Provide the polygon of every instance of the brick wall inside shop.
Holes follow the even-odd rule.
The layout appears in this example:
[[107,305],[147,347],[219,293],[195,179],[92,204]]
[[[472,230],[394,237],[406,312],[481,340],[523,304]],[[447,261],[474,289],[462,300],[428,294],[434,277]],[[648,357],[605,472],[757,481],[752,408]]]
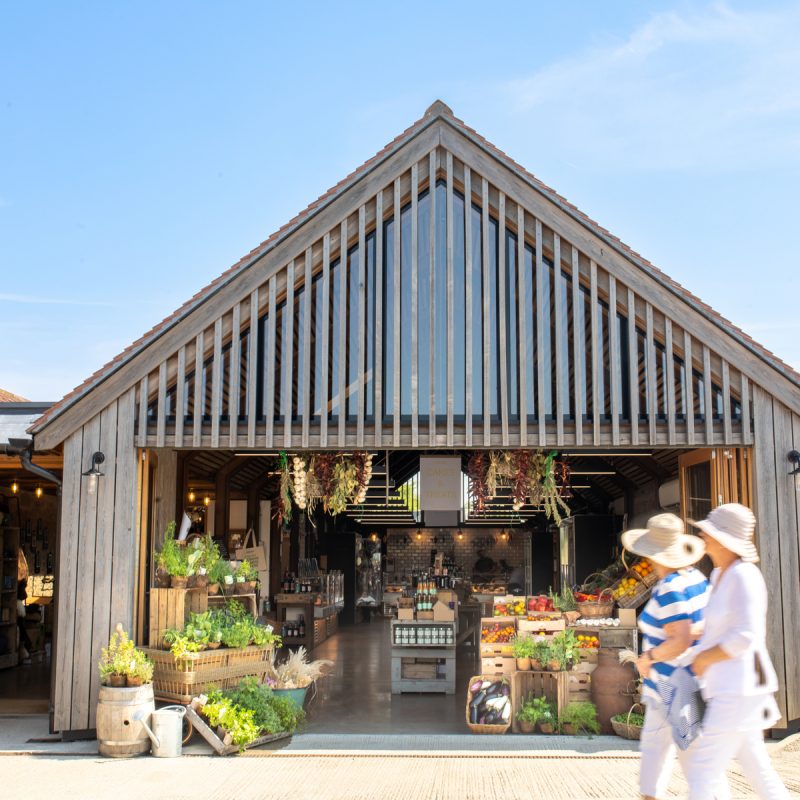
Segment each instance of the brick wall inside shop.
[[[394,563],[394,576],[399,580],[411,577],[412,573],[429,569],[431,565],[431,551],[436,550],[452,556],[455,563],[461,567],[466,574],[470,575],[478,558],[478,550],[484,550],[489,557],[498,563],[504,559],[511,569],[524,564],[524,541],[527,534],[511,530],[511,541],[501,541],[501,529],[486,529],[475,531],[463,530],[463,540],[458,539],[455,530],[421,529],[404,530],[392,529],[388,532],[386,547],[387,560]],[[422,533],[422,540],[417,540],[417,533]],[[434,537],[440,541],[434,543]]]

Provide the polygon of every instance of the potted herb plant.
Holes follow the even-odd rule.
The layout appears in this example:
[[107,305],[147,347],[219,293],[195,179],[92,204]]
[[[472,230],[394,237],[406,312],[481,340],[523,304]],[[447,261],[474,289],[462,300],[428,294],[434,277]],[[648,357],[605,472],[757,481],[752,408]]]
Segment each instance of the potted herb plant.
[[140,686],[152,682],[154,671],[154,664],[142,652],[137,650],[134,660],[133,665],[129,670],[127,676],[127,686]]
[[221,585],[225,583],[226,577],[230,575],[230,567],[229,562],[218,558],[208,570],[208,575],[209,581],[207,589],[209,595],[215,595],[219,594]]
[[534,670],[543,670],[550,658],[550,646],[546,638],[535,639],[531,653],[531,668]]
[[559,722],[562,732],[569,735],[575,735],[580,733],[597,734],[601,731],[597,718],[596,707],[592,702],[570,702],[562,711]]
[[172,521],[167,526],[164,536],[164,540],[161,549],[155,551],[155,563],[154,588],[170,588],[171,582],[171,575],[170,568],[181,555],[181,547],[175,539],[176,529],[176,522]]
[[101,649],[101,658],[98,665],[102,685],[120,688],[128,686],[138,686],[152,681],[153,665],[143,652],[137,649],[119,623],[110,638],[108,646]]
[[533,712],[536,716],[536,722],[541,733],[546,734],[553,734],[557,720],[555,710],[552,705],[546,697],[541,696],[533,699],[532,704]]
[[531,659],[535,652],[535,641],[531,636],[523,635],[519,635],[515,637],[512,647],[512,651],[513,655],[516,660],[516,669],[522,671],[527,671],[531,669]]
[[523,702],[517,716],[520,732],[524,734],[533,734],[539,715],[533,703],[534,698],[529,695]]
[[247,593],[254,591],[256,586],[257,572],[248,560],[244,559],[240,564],[236,572],[236,579],[242,592]]

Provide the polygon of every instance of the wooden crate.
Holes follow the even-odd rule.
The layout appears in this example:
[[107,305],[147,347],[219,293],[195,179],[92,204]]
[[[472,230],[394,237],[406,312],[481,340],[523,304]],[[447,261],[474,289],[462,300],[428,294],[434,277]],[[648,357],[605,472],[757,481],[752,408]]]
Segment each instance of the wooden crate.
[[150,593],[150,604],[148,646],[152,648],[161,648],[164,631],[171,629],[183,629],[190,613],[202,613],[208,609],[208,597],[206,588],[186,589],[165,589],[151,588]]
[[[503,656],[507,657],[511,655],[512,647],[512,643],[488,643],[481,641],[480,646],[481,654],[487,656]],[[481,619],[481,640],[483,637],[483,630],[488,627],[497,624],[504,626],[513,626],[516,631],[517,617],[487,617]]]
[[483,674],[490,675],[512,675],[516,669],[516,660],[512,657],[495,656],[485,657],[481,657],[481,670]]
[[[568,673],[568,693],[570,702],[577,701],[591,701],[591,673],[577,670],[573,670]],[[596,666],[594,665],[585,665],[588,666]]]
[[432,681],[437,679],[439,659],[425,658],[401,658],[401,678],[404,680],[415,680]]
[[559,715],[569,701],[568,682],[570,673],[565,672],[533,671],[515,671],[512,676],[511,683],[512,715],[512,730],[520,733],[517,718],[517,712],[521,709],[523,700],[529,696],[538,697],[545,696]]
[[538,620],[531,621],[526,619],[519,619],[517,622],[517,630],[521,633],[535,633],[542,632],[545,634],[554,634],[566,630],[566,621],[562,618],[560,619]]

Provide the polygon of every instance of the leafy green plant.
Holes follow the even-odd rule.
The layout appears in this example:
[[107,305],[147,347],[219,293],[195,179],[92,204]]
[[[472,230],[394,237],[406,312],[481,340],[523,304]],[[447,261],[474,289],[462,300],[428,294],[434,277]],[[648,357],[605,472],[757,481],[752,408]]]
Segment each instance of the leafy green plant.
[[551,648],[549,643],[545,638],[535,639],[530,658],[542,664],[546,664],[550,659],[551,653]]
[[564,669],[569,662],[576,660],[578,647],[577,637],[573,629],[567,629],[556,634],[553,638],[551,644],[551,659],[557,659],[561,665],[560,669]]
[[233,573],[229,562],[218,558],[208,570],[209,583],[224,584],[226,576],[231,576]]
[[255,716],[254,711],[237,706],[225,697],[215,698],[204,705],[202,711],[212,727],[222,727],[231,737],[231,741],[242,751],[259,736],[259,729],[255,722]]
[[560,726],[569,725],[573,727],[577,733],[599,734],[600,728],[597,718],[596,706],[590,702],[570,702],[563,710],[559,719]]
[[152,678],[152,663],[142,651],[138,649],[119,623],[111,636],[107,647],[101,649],[101,658],[98,665],[101,682],[105,684],[112,675],[136,677],[142,676],[144,682],[150,682]]
[[286,731],[293,732],[305,717],[304,712],[294,704],[291,700],[275,695],[269,687],[260,683],[254,676],[243,679],[235,689],[224,692],[224,696],[237,706],[251,710],[254,714],[254,721],[263,733],[270,734]]
[[239,565],[236,571],[236,577],[244,580],[245,581],[255,581],[258,576],[258,572],[250,563],[246,558]]
[[520,634],[515,637],[513,641],[512,650],[513,656],[518,659],[533,658],[536,650],[536,642],[532,636]]
[[644,715],[636,712],[631,712],[630,714],[626,713],[618,714],[611,718],[614,721],[625,724],[629,724],[636,727],[644,727]]
[[553,605],[558,611],[565,612],[573,611],[577,610],[577,602],[571,588],[565,584],[561,590],[560,594],[556,595],[551,590],[550,595]]
[[250,644],[252,637],[252,627],[245,621],[237,621],[222,630],[222,642],[226,647],[237,648],[242,648],[246,647]]
[[177,635],[172,642],[170,649],[176,660],[184,658],[189,654],[198,652],[202,650],[203,644],[193,640],[184,635]]
[[551,724],[555,723],[556,717],[553,707],[545,696],[535,697],[529,695],[523,702],[520,710],[517,715],[518,721],[534,724],[541,722]]

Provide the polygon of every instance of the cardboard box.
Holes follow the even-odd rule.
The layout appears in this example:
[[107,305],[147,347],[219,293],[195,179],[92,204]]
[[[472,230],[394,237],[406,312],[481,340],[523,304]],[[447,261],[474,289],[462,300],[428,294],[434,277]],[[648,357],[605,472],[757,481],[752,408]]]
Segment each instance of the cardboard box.
[[398,610],[397,619],[403,621],[414,621],[414,608],[407,608],[399,607]]
[[436,602],[433,608],[433,620],[439,622],[449,622],[455,620],[455,610],[450,608],[448,604],[440,600]]
[[438,590],[437,599],[446,604],[450,602],[457,602],[457,595],[455,591],[446,589]]
[[433,611],[417,611],[417,620],[426,620],[431,621],[434,619],[434,615]]
[[617,616],[620,621],[620,625],[626,627],[635,627],[637,623],[636,610],[634,609],[629,609],[617,608]]

